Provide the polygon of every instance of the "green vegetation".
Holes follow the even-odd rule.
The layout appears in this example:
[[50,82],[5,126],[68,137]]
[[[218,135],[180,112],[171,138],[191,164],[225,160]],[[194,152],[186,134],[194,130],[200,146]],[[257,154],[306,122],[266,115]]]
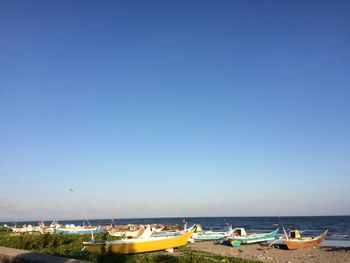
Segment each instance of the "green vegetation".
[[12,232],[12,229],[8,227],[2,226],[0,228],[0,232]]
[[[165,263],[191,263],[214,262],[247,263],[253,263],[253,261],[245,260],[232,257],[226,257],[215,255],[209,253],[193,250],[189,248],[180,248],[177,253],[171,254],[164,252],[159,252],[131,255],[117,255],[112,253],[97,255],[81,251],[83,246],[81,242],[90,240],[90,235],[84,235],[77,236],[73,235],[54,235],[46,234],[44,235],[28,234],[17,236],[11,236],[10,233],[4,231],[0,231],[0,246],[3,246],[34,251],[40,253],[72,258],[101,263],[117,262],[126,263],[156,263],[160,262]],[[105,233],[102,233],[96,236],[97,241],[111,240],[113,238]]]
[[0,226],[0,240],[1,242],[1,238],[4,236],[8,236],[12,231],[13,230],[7,227],[2,226],[1,228]]

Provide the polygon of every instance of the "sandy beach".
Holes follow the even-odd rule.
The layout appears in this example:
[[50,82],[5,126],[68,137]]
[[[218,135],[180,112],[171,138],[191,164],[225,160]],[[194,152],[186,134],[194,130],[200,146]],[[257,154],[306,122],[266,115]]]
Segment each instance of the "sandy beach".
[[257,244],[242,246],[234,248],[226,245],[218,244],[213,241],[206,241],[204,242],[198,242],[188,245],[193,249],[213,253],[224,256],[231,256],[246,259],[256,260],[265,262],[292,263],[312,262],[316,263],[343,262],[350,262],[350,247],[323,247],[307,249],[297,250],[292,251],[273,247],[268,247]]

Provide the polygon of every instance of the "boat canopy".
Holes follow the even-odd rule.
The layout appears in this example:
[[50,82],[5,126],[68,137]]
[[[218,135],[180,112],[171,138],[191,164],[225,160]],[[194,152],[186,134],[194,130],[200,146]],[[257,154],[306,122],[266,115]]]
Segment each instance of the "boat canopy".
[[247,234],[244,228],[236,228],[232,230],[233,234],[239,236],[247,236]]

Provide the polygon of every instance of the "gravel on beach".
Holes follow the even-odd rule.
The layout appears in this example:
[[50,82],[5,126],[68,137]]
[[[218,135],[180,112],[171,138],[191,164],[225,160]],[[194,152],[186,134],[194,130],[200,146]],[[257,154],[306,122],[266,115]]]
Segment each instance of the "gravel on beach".
[[310,262],[315,263],[346,262],[350,262],[350,248],[338,247],[324,247],[295,250],[289,250],[272,247],[263,246],[258,244],[245,245],[238,247],[231,247],[227,245],[218,244],[213,241],[205,241],[201,242],[196,242],[188,246],[193,249],[212,253],[224,256],[232,256],[241,258],[261,261],[265,262],[292,263],[297,263]]

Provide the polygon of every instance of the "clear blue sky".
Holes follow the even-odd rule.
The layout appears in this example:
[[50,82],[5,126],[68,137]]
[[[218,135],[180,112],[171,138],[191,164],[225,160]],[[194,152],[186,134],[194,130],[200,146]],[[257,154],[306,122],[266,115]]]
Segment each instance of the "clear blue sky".
[[0,1],[0,220],[24,219],[83,218],[79,201],[90,218],[184,216],[318,215],[350,214],[350,1],[43,1]]

